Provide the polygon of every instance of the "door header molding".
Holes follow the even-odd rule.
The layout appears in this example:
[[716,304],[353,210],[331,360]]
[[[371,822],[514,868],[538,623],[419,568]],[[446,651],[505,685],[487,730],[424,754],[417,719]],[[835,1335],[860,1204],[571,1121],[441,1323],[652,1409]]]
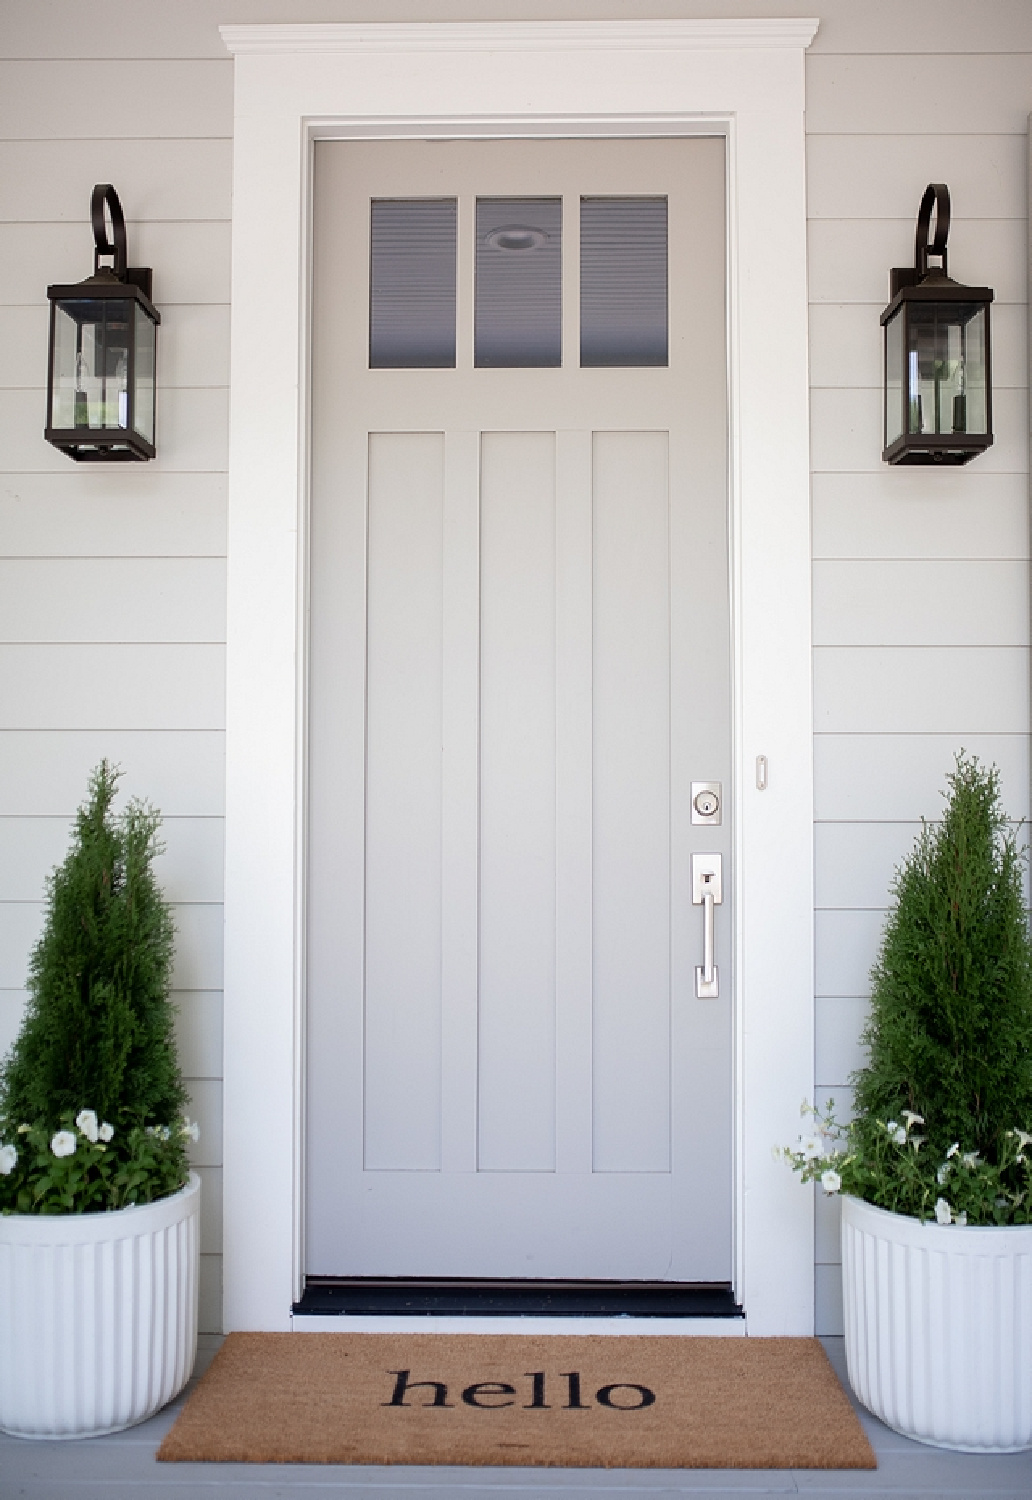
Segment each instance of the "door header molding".
[[748,18],[724,19],[622,21],[359,23],[222,25],[219,30],[227,50],[235,56],[264,53],[291,54],[361,53],[410,51],[433,52],[489,51],[532,52],[675,49],[701,51],[808,47],[820,26],[816,18]]
[[[812,746],[804,78],[803,57],[816,21],[745,21],[225,27],[221,33],[235,57],[227,632],[224,1080],[224,1324],[227,1329],[288,1328],[301,1269],[304,1093],[304,907],[307,679],[308,350],[312,157],[316,138],[330,136],[715,134],[727,142],[728,339],[734,686],[734,852],[741,912],[736,938],[736,1292],[754,1334],[806,1334],[813,1330],[813,1202],[770,1151],[798,1130],[798,1104],[813,1086]],[[770,768],[766,789],[758,791],[753,767],[762,754]]]

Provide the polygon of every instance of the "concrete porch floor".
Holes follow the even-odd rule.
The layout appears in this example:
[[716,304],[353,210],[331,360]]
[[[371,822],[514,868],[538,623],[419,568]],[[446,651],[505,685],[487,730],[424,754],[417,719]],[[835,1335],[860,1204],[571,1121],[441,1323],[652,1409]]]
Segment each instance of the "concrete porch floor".
[[[480,1469],[467,1468],[156,1464],[153,1454],[193,1385],[192,1381],[182,1397],[148,1422],[121,1434],[83,1441],[45,1442],[23,1440],[0,1434],[0,1500],[117,1500],[193,1500],[193,1496],[238,1500],[434,1500],[581,1500],[597,1495],[613,1500],[671,1500],[678,1496],[806,1495],[811,1500],[859,1500],[863,1497],[947,1497],[951,1500],[1028,1500],[1032,1493],[1032,1453],[980,1457],[949,1453],[908,1441],[858,1409],[879,1461],[877,1472],[848,1471]],[[204,1371],[222,1340],[202,1335],[195,1377]],[[841,1378],[845,1379],[843,1339],[822,1340]]]

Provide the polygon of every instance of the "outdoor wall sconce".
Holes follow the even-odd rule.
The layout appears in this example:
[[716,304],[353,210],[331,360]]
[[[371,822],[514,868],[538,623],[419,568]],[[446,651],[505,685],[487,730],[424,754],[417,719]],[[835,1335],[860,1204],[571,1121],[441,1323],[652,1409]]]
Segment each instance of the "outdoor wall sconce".
[[[142,461],[154,458],[156,330],[161,318],[151,301],[152,269],[127,267],[125,220],[117,194],[110,184],[97,184],[92,191],[91,212],[95,246],[94,274],[79,284],[49,286],[47,292],[51,306],[45,439],[77,461]],[[110,258],[113,264],[101,267],[102,258]]]
[[[922,199],[917,222],[915,267],[891,269],[890,301],[881,316],[884,333],[884,460],[892,464],[964,464],[992,444],[990,357],[990,304],[995,296],[991,288],[960,285],[947,275],[947,241],[950,219],[950,197],[946,184],[928,184]],[[933,207],[935,212],[934,239],[929,240]],[[929,256],[936,257],[941,264],[929,268]]]

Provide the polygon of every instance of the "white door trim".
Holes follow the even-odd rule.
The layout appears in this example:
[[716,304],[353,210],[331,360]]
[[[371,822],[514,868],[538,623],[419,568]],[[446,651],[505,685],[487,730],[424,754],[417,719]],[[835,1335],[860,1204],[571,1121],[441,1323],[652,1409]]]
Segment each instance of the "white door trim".
[[[310,179],[313,140],[327,135],[725,134],[728,144],[729,385],[738,922],[736,936],[736,1288],[753,1334],[804,1334],[813,1330],[812,1201],[770,1151],[798,1128],[798,1101],[813,1090],[813,1050],[809,477],[803,57],[815,20],[713,22],[521,23],[225,27],[222,34],[235,59],[231,416],[228,563],[224,1157],[225,1328],[287,1329],[302,1267],[304,978],[303,927],[306,677],[307,354]],[[771,766],[768,790],[756,790],[754,766],[761,753]]]

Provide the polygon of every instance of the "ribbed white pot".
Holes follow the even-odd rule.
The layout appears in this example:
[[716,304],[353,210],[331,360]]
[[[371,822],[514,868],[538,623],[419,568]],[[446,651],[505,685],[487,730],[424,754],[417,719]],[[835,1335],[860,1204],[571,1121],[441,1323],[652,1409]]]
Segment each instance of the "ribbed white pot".
[[120,1430],[148,1418],[182,1389],[194,1366],[197,1338],[200,1179],[192,1172],[188,1184],[178,1193],[147,1205],[94,1214],[0,1216],[0,1429],[23,1437],[74,1438]]
[[861,1403],[893,1429],[925,1443],[970,1452],[1009,1452],[1032,1447],[1032,1227],[947,1227],[892,1213],[847,1196],[842,1199],[842,1265],[846,1355],[849,1380]]

